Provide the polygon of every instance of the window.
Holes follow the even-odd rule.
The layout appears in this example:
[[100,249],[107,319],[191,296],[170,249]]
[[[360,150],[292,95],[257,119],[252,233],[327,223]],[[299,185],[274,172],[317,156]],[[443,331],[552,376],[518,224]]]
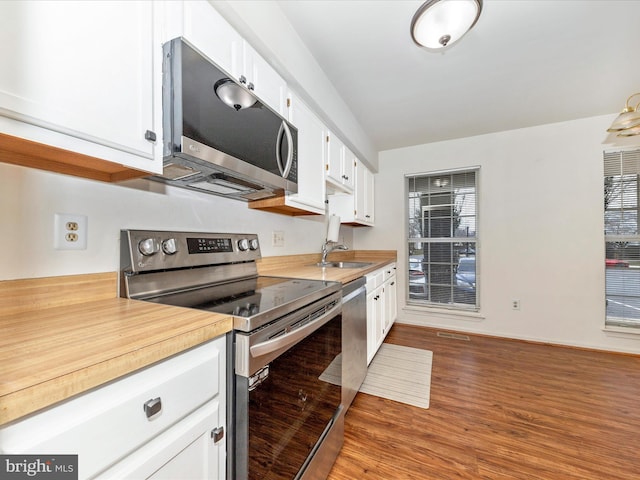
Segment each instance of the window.
[[640,328],[640,235],[638,229],[640,154],[640,150],[629,151],[605,152],[604,157],[604,218],[605,240],[606,326]]
[[406,181],[408,220],[407,234],[409,258],[408,273],[408,304],[434,305],[463,308],[478,308],[476,290],[477,220],[477,170],[459,171],[407,176]]

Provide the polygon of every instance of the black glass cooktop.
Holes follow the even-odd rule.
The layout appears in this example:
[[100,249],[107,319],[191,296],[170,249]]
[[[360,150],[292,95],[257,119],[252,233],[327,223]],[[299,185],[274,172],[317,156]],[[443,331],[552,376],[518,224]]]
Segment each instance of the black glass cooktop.
[[272,321],[341,289],[341,285],[336,282],[259,276],[257,277],[167,294],[146,300],[161,304],[191,308],[231,315],[239,319],[234,324],[234,328],[249,331]]

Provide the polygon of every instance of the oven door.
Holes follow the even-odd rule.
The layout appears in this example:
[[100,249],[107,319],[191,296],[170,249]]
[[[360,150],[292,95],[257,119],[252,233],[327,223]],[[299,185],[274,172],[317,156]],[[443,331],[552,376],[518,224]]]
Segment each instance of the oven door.
[[[341,444],[333,447],[326,439],[335,441],[335,435],[330,434],[335,423],[340,419],[341,387],[341,363],[334,360],[341,354],[342,317],[334,312],[321,320],[322,325],[271,360],[249,376],[235,375],[235,397],[232,404],[234,411],[234,450],[231,454],[231,477],[237,480],[248,479],[269,479],[288,480],[300,478],[313,478],[305,470],[319,450],[340,448]],[[236,333],[236,339],[242,335]]]

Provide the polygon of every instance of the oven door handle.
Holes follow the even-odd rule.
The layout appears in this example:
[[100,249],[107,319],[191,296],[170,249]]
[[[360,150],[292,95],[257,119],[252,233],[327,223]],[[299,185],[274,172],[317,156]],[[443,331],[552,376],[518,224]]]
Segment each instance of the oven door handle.
[[310,334],[322,326],[334,317],[336,313],[341,310],[341,304],[339,304],[315,320],[299,328],[269,340],[253,345],[249,349],[252,357],[256,358],[262,356],[281,350],[296,343]]

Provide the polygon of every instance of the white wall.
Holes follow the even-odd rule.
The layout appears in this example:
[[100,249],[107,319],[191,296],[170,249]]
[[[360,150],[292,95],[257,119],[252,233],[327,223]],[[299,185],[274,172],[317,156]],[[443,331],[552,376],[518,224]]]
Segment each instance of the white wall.
[[[156,229],[216,232],[258,233],[263,256],[275,256],[319,252],[326,233],[325,216],[293,217],[250,210],[245,202],[191,192],[145,180],[129,182],[134,188],[93,181],[0,163],[0,221],[2,225],[0,239],[0,280],[117,271],[119,266],[119,229]],[[88,215],[88,249],[81,251],[56,251],[53,246],[54,216],[55,212]],[[271,247],[271,239],[273,230],[283,231],[285,235],[285,247]],[[348,246],[353,244],[352,227],[341,226],[341,235]]]
[[[640,352],[640,335],[622,335],[603,331],[605,312],[602,159],[604,132],[614,117],[605,116],[380,152],[379,161],[380,172],[376,177],[376,229],[356,230],[354,240],[357,249],[376,248],[398,249],[400,322],[524,339],[621,351]],[[479,233],[478,282],[480,305],[479,315],[463,316],[432,310],[417,311],[405,308],[406,270],[404,175],[479,165]],[[520,299],[521,308],[518,312],[511,309],[511,299]]]

